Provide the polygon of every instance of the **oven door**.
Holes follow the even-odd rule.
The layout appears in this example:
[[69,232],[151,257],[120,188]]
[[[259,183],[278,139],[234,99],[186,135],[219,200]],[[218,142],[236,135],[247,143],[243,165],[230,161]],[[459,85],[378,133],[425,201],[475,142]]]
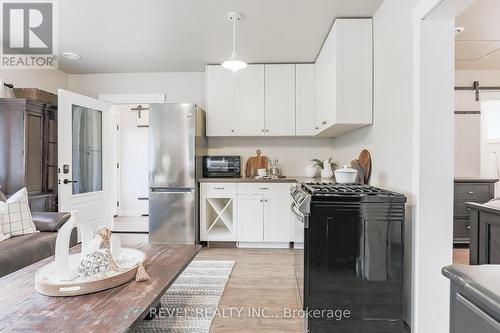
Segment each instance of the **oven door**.
[[296,203],[292,203],[290,207],[291,212],[295,223],[301,223],[304,233],[304,244],[303,249],[299,248],[294,248],[294,267],[295,275],[299,291],[300,300],[302,308],[305,309],[307,305],[306,306],[305,298],[306,300],[305,286],[307,286],[307,261],[305,257],[305,253],[307,250],[307,232],[309,220],[309,215],[301,213],[295,204]]

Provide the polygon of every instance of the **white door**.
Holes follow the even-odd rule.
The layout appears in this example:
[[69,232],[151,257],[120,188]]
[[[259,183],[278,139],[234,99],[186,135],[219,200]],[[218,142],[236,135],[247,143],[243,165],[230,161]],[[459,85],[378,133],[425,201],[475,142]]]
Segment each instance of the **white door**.
[[[239,136],[258,136],[265,135],[265,116],[264,65],[251,65],[237,73],[235,92],[236,100],[236,134]],[[208,116],[210,119],[210,110],[208,110]]]
[[285,196],[281,195],[267,195],[264,199],[264,242],[288,242],[292,241],[291,232],[291,222],[290,207],[291,199],[290,195]]
[[206,69],[207,109],[207,136],[232,136],[237,135],[235,123],[235,91],[234,93],[235,77],[237,74],[219,65],[208,65]]
[[263,242],[263,228],[264,216],[263,209],[264,199],[263,195],[238,195],[238,241],[243,242]]
[[295,64],[274,64],[272,65],[265,65],[265,109],[266,135],[277,136],[295,136],[295,130]]
[[112,152],[110,135],[111,123],[110,104],[101,101],[64,90],[58,89],[58,148],[59,182],[58,189],[59,211],[77,211],[79,220],[91,224],[94,228],[101,225],[112,226],[111,192],[112,180]]

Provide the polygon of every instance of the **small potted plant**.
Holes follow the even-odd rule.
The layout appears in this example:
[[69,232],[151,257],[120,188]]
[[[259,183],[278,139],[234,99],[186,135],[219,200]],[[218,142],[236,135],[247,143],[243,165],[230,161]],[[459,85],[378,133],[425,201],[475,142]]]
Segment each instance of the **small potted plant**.
[[[306,176],[312,178],[316,177],[317,171],[319,168],[321,171],[321,177],[324,178],[332,178],[333,176],[333,171],[336,167],[336,163],[334,162],[333,158],[330,158],[322,162],[320,159],[313,159],[310,161],[315,163],[314,164],[308,165],[306,168]],[[325,169],[325,165],[327,166]]]

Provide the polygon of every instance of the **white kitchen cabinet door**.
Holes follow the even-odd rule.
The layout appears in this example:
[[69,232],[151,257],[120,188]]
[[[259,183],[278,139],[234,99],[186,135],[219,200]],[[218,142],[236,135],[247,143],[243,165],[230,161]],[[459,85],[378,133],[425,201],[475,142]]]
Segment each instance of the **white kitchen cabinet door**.
[[317,122],[319,127],[319,131],[323,130],[332,125],[335,121],[336,77],[336,60],[337,46],[336,42],[338,27],[334,24],[320,52],[315,64],[315,103]]
[[314,64],[296,64],[296,71],[296,132],[295,130],[297,136],[313,136],[319,128],[319,126],[316,121],[315,112],[315,104],[314,81],[315,81]]
[[[236,135],[241,136],[260,136],[265,135],[265,107],[264,74],[264,65],[249,65],[248,67],[238,72],[236,76],[235,94],[236,112]],[[210,117],[210,112],[207,116]]]
[[219,65],[210,65],[206,67],[206,79],[207,117],[206,130],[207,136],[234,136],[236,127],[235,104],[235,73]]
[[237,215],[238,223],[238,241],[243,242],[263,242],[264,226],[264,195],[238,195],[237,203],[238,217]]
[[293,240],[291,234],[292,230],[290,208],[291,199],[289,195],[284,196],[282,195],[272,196],[265,196],[264,201],[264,242],[289,242]]
[[336,122],[342,124],[372,124],[372,66],[373,62],[372,49],[372,19],[340,19],[335,22],[335,27],[337,42],[336,74],[337,82],[336,87],[337,91],[336,96]]
[[275,136],[295,136],[295,64],[274,64],[272,65],[265,65],[265,109],[266,135]]

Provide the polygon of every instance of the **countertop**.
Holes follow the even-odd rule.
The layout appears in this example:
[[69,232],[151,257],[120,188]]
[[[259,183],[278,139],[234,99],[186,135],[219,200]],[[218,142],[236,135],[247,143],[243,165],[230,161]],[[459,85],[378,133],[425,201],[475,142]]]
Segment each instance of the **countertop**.
[[199,178],[197,182],[204,183],[300,183],[304,182],[309,183],[313,182],[320,183],[333,183],[334,181],[333,179],[327,180],[319,178],[309,178],[301,176],[288,176],[284,178],[272,179],[265,179],[247,178],[241,177],[243,178]]
[[457,265],[446,266],[442,269],[442,273],[452,281],[458,287],[461,294],[472,300],[478,301],[490,310],[490,313],[498,319],[500,316],[500,285],[498,282],[500,275],[500,265],[476,265],[472,266],[466,265]]
[[491,178],[471,177],[456,177],[458,178],[454,178],[454,182],[457,183],[494,183],[498,182],[498,179]]

